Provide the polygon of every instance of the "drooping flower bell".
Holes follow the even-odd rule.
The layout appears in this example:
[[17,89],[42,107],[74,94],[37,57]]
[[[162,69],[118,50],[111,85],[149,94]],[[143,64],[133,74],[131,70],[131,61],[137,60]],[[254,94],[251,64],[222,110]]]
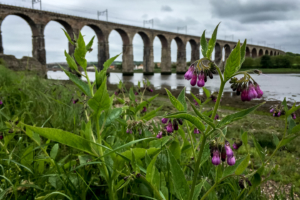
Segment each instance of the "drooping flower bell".
[[275,109],[273,108],[271,108],[270,113],[273,113]]
[[0,99],[0,105],[4,104],[3,103],[2,99],[1,101]]
[[161,130],[157,135],[156,138],[158,138],[158,139],[162,138],[162,134],[163,134]]
[[147,110],[147,108],[145,107],[143,107],[143,111],[142,109],[141,113],[145,113]]
[[220,154],[218,150],[215,150],[213,151],[212,164],[217,166],[218,165],[219,165],[221,161],[220,158]]
[[239,146],[242,146],[242,141],[235,141],[232,147],[233,147],[233,149],[237,150],[241,147]]
[[168,133],[172,133],[173,131],[173,127],[171,122],[170,120],[166,128],[166,129]]
[[202,70],[198,76],[197,86],[199,87],[203,87],[205,84],[205,76],[203,71]]
[[75,104],[80,100],[78,99],[74,100],[73,99],[73,104]]
[[226,153],[227,157],[232,157],[234,155],[232,149],[230,147],[230,143],[227,141],[225,141],[225,145],[224,146]]
[[3,140],[3,136],[4,135],[0,134],[0,140]]
[[261,98],[263,96],[263,92],[260,88],[258,84],[255,82],[254,83],[255,89],[257,93],[257,98]]
[[230,83],[231,83],[231,87],[233,91],[236,91],[236,94],[239,95],[241,94],[241,100],[244,101],[250,101],[255,98],[260,98],[263,96],[263,92],[260,88],[258,84],[254,81],[254,84],[253,82],[249,80],[251,79],[253,80],[250,76],[249,74],[245,74],[245,76],[240,79],[238,79],[235,77],[231,78]]
[[229,157],[228,155],[227,157],[227,164],[231,166],[235,164],[236,161],[234,156]]
[[193,75],[193,73],[195,69],[194,68],[194,64],[192,64],[189,68],[187,72],[186,72],[184,76],[186,80],[191,80]]
[[296,119],[296,115],[297,114],[293,113],[291,115],[294,120]]
[[178,130],[179,128],[178,127],[178,123],[176,119],[174,119],[173,122],[173,126],[174,130]]
[[221,151],[221,158],[222,162],[225,162],[226,160],[226,151],[224,147],[223,147]]
[[164,124],[166,124],[168,122],[168,118],[162,118],[161,122]]
[[192,78],[190,82],[191,85],[194,86],[196,85],[197,79],[197,75],[195,72],[192,76]]
[[127,128],[126,133],[128,133],[132,134],[132,132],[133,134],[132,129],[128,129]]
[[256,97],[258,96],[256,91],[251,81],[249,81],[248,91],[248,95],[249,101],[254,98],[258,98]]
[[200,133],[199,129],[195,128],[194,129],[194,134],[200,134]]
[[136,92],[133,94],[137,95],[140,93]]

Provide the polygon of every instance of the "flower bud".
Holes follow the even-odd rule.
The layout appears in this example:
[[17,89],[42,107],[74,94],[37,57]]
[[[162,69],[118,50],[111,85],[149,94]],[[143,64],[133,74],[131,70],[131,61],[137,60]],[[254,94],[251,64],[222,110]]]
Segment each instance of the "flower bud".
[[194,86],[196,85],[197,79],[197,75],[198,74],[194,73],[190,82],[191,85]]
[[212,164],[217,166],[218,165],[219,165],[221,161],[220,160],[220,154],[218,150],[215,150],[213,151]]
[[4,104],[3,103],[2,99],[1,101],[0,99],[0,105]]
[[293,113],[291,114],[293,119],[295,120],[296,119],[296,115],[297,114]]
[[263,91],[262,91],[257,83],[255,83],[255,89],[257,93],[257,98],[261,98],[263,95]]
[[228,155],[227,157],[227,164],[231,166],[235,164],[236,161],[234,156],[229,157]]
[[275,109],[273,107],[270,111],[270,113],[273,113]]
[[164,134],[160,131],[157,135],[156,138],[160,139],[161,137],[162,139],[162,134]]
[[178,130],[178,124],[176,119],[174,119],[173,122],[173,126],[174,130]]
[[145,107],[143,107],[143,111],[142,109],[141,113],[145,113],[147,110],[147,108]]
[[166,128],[168,133],[172,133],[173,131],[173,129],[171,121],[170,120]]
[[161,122],[164,124],[166,124],[168,122],[168,118],[162,118]]
[[230,143],[227,141],[226,140],[224,147],[225,148],[227,157],[232,157],[234,155],[232,149],[230,147]]
[[199,134],[200,133],[199,129],[195,128],[194,129],[194,134]]
[[226,151],[224,147],[223,146],[221,153],[221,158],[222,162],[225,162],[226,158]]
[[78,99],[74,100],[73,99],[73,104],[75,104],[80,100]]
[[186,72],[184,76],[186,80],[191,80],[193,76],[194,68],[194,64],[192,64],[189,68],[187,72]]

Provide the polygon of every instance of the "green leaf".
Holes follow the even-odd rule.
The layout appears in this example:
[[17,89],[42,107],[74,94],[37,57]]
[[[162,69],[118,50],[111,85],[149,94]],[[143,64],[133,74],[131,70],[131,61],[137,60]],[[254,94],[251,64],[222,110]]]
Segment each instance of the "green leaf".
[[84,40],[82,35],[80,31],[79,33],[79,36],[77,42],[76,48],[75,49],[74,56],[77,62],[84,70],[85,72],[86,70],[87,64],[87,60],[85,58],[86,52],[87,52]]
[[68,63],[69,68],[74,70],[77,71],[78,71],[78,68],[76,63],[74,59],[65,51],[64,53],[65,53],[67,63]]
[[248,153],[248,145],[247,147],[248,141],[248,133],[246,132],[244,132],[241,137],[243,144],[244,144],[247,151]]
[[205,30],[204,30],[202,35],[201,38],[201,50],[203,57],[208,57],[206,56],[207,54],[208,46],[205,36]]
[[226,61],[225,67],[224,78],[225,81],[229,80],[232,76],[234,74],[239,70],[241,58],[240,46],[240,42],[239,40],[236,46],[230,54],[227,60]]
[[282,103],[282,104],[284,107],[285,112],[288,112],[287,101],[286,103],[286,99],[285,97]]
[[220,23],[216,26],[216,27],[214,31],[210,40],[209,39],[208,47],[206,55],[207,58],[210,58],[213,51],[215,47],[216,39],[217,35],[218,27]]
[[90,142],[79,136],[69,132],[61,130],[61,129],[46,128],[32,127],[34,126],[24,125],[26,126],[26,130],[28,129],[44,137],[49,139],[69,146],[74,148],[88,153],[92,155],[96,155],[94,151],[92,149],[90,144],[92,144]]
[[103,112],[100,117],[99,120],[100,128],[103,124],[105,120],[105,126],[109,126],[112,123],[117,119],[119,118],[122,113],[122,108],[115,108],[111,110],[110,109],[106,111],[108,112]]
[[253,137],[252,136],[253,140],[256,150],[258,154],[261,159],[262,162],[264,162],[265,157],[265,153],[264,155],[263,150],[259,143],[257,142],[254,136]]
[[205,115],[204,115],[198,111],[196,107],[190,102],[191,105],[194,111],[198,116],[200,118],[208,124],[215,129],[215,125],[212,119]]
[[22,157],[21,158],[21,164],[26,166],[31,167],[31,165],[33,162],[33,145],[31,145],[27,147],[23,153]]
[[300,125],[296,125],[298,126],[293,127],[291,133],[292,134],[296,134],[300,132]]
[[180,166],[173,155],[170,150],[167,150],[168,154],[168,160],[170,168],[170,170],[172,174],[172,178],[175,190],[176,190],[176,193],[180,196],[177,198],[184,200],[188,199],[189,194],[189,190],[190,190],[184,174]]
[[41,140],[40,136],[36,133],[30,130],[31,129],[26,129],[26,132],[25,132],[27,136],[29,136],[36,144],[41,145]]
[[179,100],[178,100],[173,96],[169,90],[165,88],[166,91],[171,102],[175,108],[179,111],[184,111],[184,107]]
[[86,51],[89,51],[93,44],[93,43],[95,36],[93,36],[89,43],[88,43],[86,47]]
[[248,165],[250,160],[250,156],[248,153],[248,156],[240,163],[235,171],[236,176],[237,175],[240,175],[244,172]]
[[74,45],[74,43],[68,33],[63,29],[62,29],[64,32],[67,38],[72,45]]
[[100,114],[101,111],[109,108],[111,104],[110,105],[110,100],[106,85],[106,78],[105,78],[99,89],[96,92],[93,98],[92,98],[88,100],[88,104],[95,112],[96,113]]
[[273,135],[273,142],[275,145],[277,147],[279,143],[279,141],[278,137],[274,134]]
[[235,174],[235,172],[238,167],[242,162],[243,161],[247,158],[245,157],[242,158],[236,161],[235,165],[226,167],[223,173],[223,176],[221,177],[227,177],[225,176],[232,175],[234,172]]
[[180,145],[178,141],[173,141],[170,146],[169,149],[172,153],[175,158],[175,159],[180,160],[181,152],[181,150]]
[[201,190],[203,186],[206,181],[206,179],[202,179],[200,183],[199,184],[195,186],[195,188],[193,196],[193,200],[198,200],[198,198],[200,194]]
[[50,152],[50,156],[54,161],[58,153],[59,148],[59,144],[55,144],[52,148]]
[[237,71],[239,71],[239,69],[240,69],[242,65],[245,60],[246,48],[247,42],[246,38],[242,46],[241,47],[241,58],[240,65]]
[[89,87],[88,84],[80,79],[74,74],[65,70],[64,68],[60,66],[61,68],[73,83],[75,83],[76,86],[85,94],[90,97],[92,97],[92,95]]
[[296,124],[294,120],[293,120],[291,115],[289,115],[288,117],[287,115],[288,125],[288,134],[289,134],[293,133],[293,129],[296,133],[297,131],[297,127],[295,130],[294,127],[296,127]]
[[187,105],[185,97],[185,86],[179,95],[177,99],[183,106],[184,107],[184,111],[187,111]]
[[296,108],[295,103],[293,106],[286,114],[288,117],[290,115],[299,109],[300,109],[300,105],[299,104]]
[[156,95],[152,97],[147,100],[144,101],[138,105],[135,109],[135,113],[136,113],[140,110],[144,108],[142,107],[144,107],[156,98],[159,94]]
[[192,96],[198,104],[199,105],[201,105],[201,101],[192,93],[191,94]]
[[153,184],[153,178],[155,171],[155,164],[157,157],[159,154],[157,154],[151,161],[147,168],[146,179],[147,181]]
[[181,118],[189,121],[197,127],[200,131],[204,131],[205,129],[205,127],[201,121],[196,117],[192,115],[188,114],[184,112],[178,112],[176,113],[167,115],[167,116],[164,117],[167,118]]
[[220,121],[217,125],[217,128],[219,128],[231,123],[232,122],[240,119],[244,117],[254,111],[259,107],[264,104],[266,103],[264,102],[255,106],[241,111],[227,116]]
[[207,98],[210,98],[211,94],[211,92],[207,89],[204,87],[202,87],[203,90]]
[[133,89],[131,86],[129,93],[129,97],[131,101],[135,101],[135,96],[133,90]]
[[147,113],[147,114],[142,117],[141,116],[141,120],[149,121],[150,120],[157,115],[157,112],[164,106],[160,106],[160,107],[152,111]]
[[282,140],[282,142],[281,142],[279,147],[281,147],[287,144],[291,141],[292,141],[300,135],[296,135],[296,136],[289,137]]

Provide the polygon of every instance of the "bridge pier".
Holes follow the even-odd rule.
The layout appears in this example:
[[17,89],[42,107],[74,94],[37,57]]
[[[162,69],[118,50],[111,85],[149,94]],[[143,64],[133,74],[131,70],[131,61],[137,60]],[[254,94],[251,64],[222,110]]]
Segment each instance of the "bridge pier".
[[107,59],[108,61],[109,57],[109,47],[108,42],[104,41],[100,41],[99,43],[98,41],[98,56],[97,54],[98,60],[98,65],[97,67],[99,71],[103,69],[103,66]]
[[177,52],[177,60],[176,73],[179,74],[185,74],[186,70],[186,49],[184,48],[180,49],[178,49]]
[[200,59],[200,55],[199,46],[197,45],[198,46],[193,47],[195,46],[192,46],[191,57],[191,63],[195,62],[195,61]]
[[133,74],[134,63],[133,60],[133,48],[132,44],[128,45],[123,45],[123,50],[122,61],[123,59],[122,66],[122,72],[124,76],[132,76]]
[[224,48],[217,43],[215,46],[215,62],[218,66],[222,60],[222,48]]
[[154,73],[154,61],[153,50],[153,46],[144,46],[143,64],[144,67],[143,72],[144,75],[153,75]]
[[164,75],[170,75],[172,73],[171,68],[171,52],[170,45],[169,43],[167,47],[163,47],[162,49],[161,64],[161,74]]

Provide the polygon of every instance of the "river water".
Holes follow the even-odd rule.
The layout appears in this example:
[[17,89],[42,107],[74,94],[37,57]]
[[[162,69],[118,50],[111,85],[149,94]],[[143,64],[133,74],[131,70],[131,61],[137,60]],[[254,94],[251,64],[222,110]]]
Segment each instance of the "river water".
[[[289,102],[300,102],[300,74],[266,74],[258,75],[254,74],[251,75],[254,79],[260,86],[264,93],[263,98],[266,100],[278,100],[282,101],[285,96]],[[185,80],[183,75],[172,74],[170,75],[162,75],[159,73],[155,73],[154,75],[150,76],[143,75],[142,73],[135,73],[134,76],[123,76],[122,73],[111,73],[107,81],[111,84],[118,84],[121,79],[124,82],[131,82],[135,85],[137,85],[138,81],[142,81],[144,79],[148,79],[153,85],[155,89],[161,89],[165,87],[173,89],[181,89],[186,86],[186,92],[189,93],[192,91],[195,95],[197,92],[201,94],[203,93],[202,89],[196,86],[191,86],[189,81]],[[218,91],[220,84],[220,79],[218,75],[214,75],[214,79],[208,79],[205,85],[206,88],[212,91]],[[48,71],[47,75],[49,79],[62,80],[68,80],[68,77],[61,71]],[[229,85],[228,81],[225,87],[224,92],[231,92],[230,83]],[[95,72],[88,72],[91,81],[95,80]]]

